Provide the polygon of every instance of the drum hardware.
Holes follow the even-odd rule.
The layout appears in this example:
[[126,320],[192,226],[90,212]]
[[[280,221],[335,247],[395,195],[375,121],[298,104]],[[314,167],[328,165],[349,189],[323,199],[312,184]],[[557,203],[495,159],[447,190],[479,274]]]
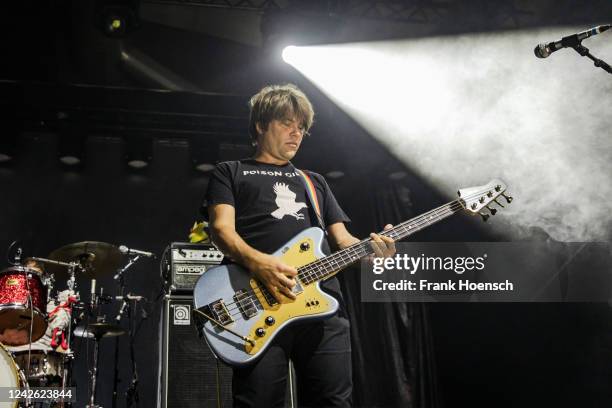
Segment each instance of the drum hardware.
[[[86,241],[66,245],[52,252],[49,256],[52,260],[65,263],[69,262],[78,266],[68,270],[69,276],[68,280],[70,289],[75,283],[75,271],[78,270],[80,275],[91,278],[89,310],[90,315],[97,315],[99,304],[109,302],[112,298],[108,299],[103,294],[103,287],[98,296],[96,292],[96,278],[102,277],[118,267],[123,259],[123,255],[116,246],[103,242]],[[123,334],[120,327],[117,331],[103,325],[101,321],[92,325],[75,327],[74,336],[93,338],[95,342],[93,370],[90,370],[92,387],[88,407],[95,407],[95,387],[97,379],[99,360],[99,338]],[[52,264],[51,271],[58,278],[65,279],[65,268],[59,268]],[[123,268],[122,272],[129,268],[136,261],[131,261]]]
[[[94,340],[94,357],[93,366],[90,372],[90,379],[91,383],[89,399],[89,403],[85,408],[99,408],[95,401],[97,377],[99,369],[99,342],[102,338],[109,337],[117,337],[117,341],[115,351],[115,375],[113,391],[113,407],[116,403],[117,385],[118,337],[126,333],[124,329],[118,325],[124,313],[129,310],[129,305],[130,301],[138,301],[144,299],[143,297],[131,294],[123,295],[125,291],[124,276],[125,272],[141,258],[141,255],[130,257],[126,265],[120,268],[114,277],[118,282],[120,296],[113,297],[102,295],[103,288],[100,288],[100,295],[97,295],[95,289],[96,283],[95,279],[92,279],[91,286],[91,311],[97,313],[98,306],[102,303],[107,303],[113,300],[124,300],[115,319],[117,324],[108,323],[101,319],[97,318],[98,322],[86,325],[82,325],[75,328],[74,335],[80,337]],[[135,374],[135,368],[132,351],[132,361]]]
[[[47,383],[59,383],[64,375],[65,365],[66,360],[73,358],[72,353],[59,353],[54,351],[40,350],[13,352],[13,357],[16,363],[24,372],[25,377],[29,380],[36,380],[42,386],[50,385]],[[30,354],[30,364],[27,364],[28,354]]]
[[[29,390],[29,386],[24,374],[12,357],[10,353],[4,346],[0,344],[0,387],[5,388],[5,387],[17,390]],[[5,407],[18,408],[18,401],[13,404],[3,403],[2,406]],[[29,402],[26,400],[26,406],[29,406]]]
[[79,337],[87,339],[98,339],[102,338],[120,336],[126,333],[126,330],[119,326],[109,323],[103,321],[101,322],[91,323],[87,325],[81,325],[76,327],[74,333],[75,337]]
[[[75,276],[77,270],[84,270],[82,265],[77,262],[64,262],[51,259],[36,257],[29,257],[28,259],[38,262],[41,262],[54,267],[58,270],[67,270],[67,278],[67,285],[68,289],[72,290],[76,290],[76,281]],[[48,281],[50,281],[49,292],[53,289],[53,286],[56,280],[55,273],[48,273]],[[58,268],[62,267],[62,269]]]
[[12,266],[0,272],[0,341],[9,346],[21,346],[40,339],[44,334],[47,327],[46,307],[47,303],[47,291],[43,283],[43,278],[37,270],[23,266]]
[[[23,266],[16,266],[0,272],[0,278],[5,278],[4,287],[12,286],[16,289],[25,287],[27,295],[27,302],[21,317],[31,322],[31,336],[22,336],[24,341],[7,342],[13,347],[12,356],[20,376],[23,387],[37,387],[56,386],[64,388],[69,386],[70,364],[75,355],[70,350],[72,321],[75,317],[72,312],[73,309],[80,310],[77,294],[73,293],[76,286],[76,276],[84,266],[79,262],[65,262],[58,260],[35,257],[24,258]],[[68,277],[66,284],[70,291],[64,291],[61,297],[59,291],[54,298],[53,293],[57,282],[54,274],[45,273],[41,264],[49,265],[64,269]],[[10,319],[5,319],[9,313],[4,305],[0,303],[0,324],[10,324]],[[56,318],[64,321],[63,325],[54,327],[52,333],[48,332],[48,327]],[[50,337],[38,345],[40,331],[44,335],[46,331]],[[47,349],[49,346],[69,351],[65,353]],[[44,326],[37,329],[39,317],[44,319]],[[21,272],[20,277],[11,277],[13,272]],[[21,323],[16,329],[25,329],[25,324]],[[24,306],[15,305],[16,309],[24,309]],[[6,329],[2,340],[6,342]],[[69,406],[67,402],[60,406]]]
[[[122,336],[127,331],[118,325],[124,315],[130,316],[130,305],[146,298],[129,293],[125,296],[124,273],[148,252],[128,250],[129,261],[118,270],[114,278],[120,285],[120,296],[105,295],[102,288],[96,293],[96,278],[107,276],[110,271],[117,268],[124,256],[114,245],[92,241],[87,241],[67,245],[52,252],[48,258],[32,257],[24,259],[24,265],[17,265],[0,272],[0,341],[6,340],[2,335],[2,325],[13,326],[12,330],[21,333],[22,338],[12,343],[21,346],[7,357],[17,374],[9,385],[16,383],[18,387],[41,386],[69,386],[70,363],[76,357],[70,349],[72,335],[95,340],[93,366],[89,372],[91,385],[87,408],[97,408],[95,396],[100,360],[99,342],[102,338]],[[87,325],[77,325],[84,316],[83,311],[87,308],[93,316],[98,314],[98,306],[116,300],[123,300],[113,324],[102,321]],[[133,380],[126,394],[129,408],[138,398],[137,388],[138,378],[134,357],[134,334],[130,320],[130,347],[132,362]],[[92,278],[90,290],[91,297],[89,302],[80,302],[74,292],[77,286],[76,278],[82,276]],[[49,328],[50,342],[46,340],[32,348],[32,344]],[[65,281],[69,292],[59,292],[53,297],[54,290],[60,281]],[[62,353],[47,349],[49,345],[64,346],[68,353]],[[15,260],[21,261],[22,250],[18,248]],[[62,318],[63,324],[59,327],[47,326],[53,322],[58,323]],[[12,314],[16,316],[16,323],[4,318]],[[20,298],[11,298],[8,293],[19,292]],[[38,263],[44,263],[50,273],[45,273]],[[117,381],[115,376],[113,407],[115,403]],[[25,335],[29,326],[34,335]],[[57,310],[58,316],[51,317]],[[39,327],[40,318],[43,324]]]
[[[49,256],[50,259],[63,262],[74,262],[79,265],[82,273],[89,278],[97,278],[105,275],[110,271],[117,269],[123,259],[123,255],[116,246],[103,242],[89,241],[85,241],[66,245],[52,252]],[[51,263],[50,272],[54,274],[57,279],[64,279],[68,278],[65,274],[65,269],[57,267]]]
[[96,386],[99,367],[99,343],[102,338],[118,336],[125,334],[125,330],[118,326],[104,322],[98,322],[83,326],[78,326],[75,330],[75,336],[94,340],[94,357],[93,366],[90,372],[90,376],[91,386],[90,390],[89,403],[85,408],[100,408],[95,403]]
[[99,341],[105,337],[110,337],[119,336],[125,333],[125,330],[120,327],[104,322],[104,316],[100,317],[97,316],[99,305],[109,303],[113,301],[114,297],[103,294],[104,288],[100,286],[100,293],[96,294],[96,280],[91,278],[90,293],[90,301],[88,305],[84,306],[89,309],[89,314],[96,317],[96,323],[91,323],[77,326],[73,333],[75,337],[94,340],[94,352],[93,367],[89,370],[90,380],[90,389],[89,402],[86,408],[100,408],[100,406],[95,404],[95,399],[97,380],[99,368]]
[[47,258],[35,257],[29,257],[28,259],[35,261],[40,262],[51,265],[66,267],[68,268],[74,266],[78,266],[78,263],[74,262],[64,262]]

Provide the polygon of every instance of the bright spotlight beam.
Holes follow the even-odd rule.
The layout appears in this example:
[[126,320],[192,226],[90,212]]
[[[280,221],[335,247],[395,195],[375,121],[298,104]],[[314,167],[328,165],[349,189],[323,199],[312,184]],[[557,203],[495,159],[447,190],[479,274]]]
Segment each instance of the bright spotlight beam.
[[296,62],[295,58],[300,54],[298,48],[298,47],[291,45],[285,47],[282,51],[282,57],[283,61],[287,63],[292,65]]
[[[612,104],[612,81],[571,53],[559,54],[555,61],[538,59],[533,56],[533,42],[540,38],[554,38],[560,33],[577,30],[571,27],[535,32],[518,31],[399,41],[285,48],[282,58],[303,74],[408,166],[442,191],[456,191],[458,186],[483,184],[495,176],[505,179],[517,199],[510,208],[498,215],[496,225],[523,231],[535,226],[543,228],[556,239],[579,241],[609,239],[612,217],[612,181],[612,139],[609,134],[612,124],[609,108]],[[592,38],[591,46],[603,55],[612,53],[612,42]]]

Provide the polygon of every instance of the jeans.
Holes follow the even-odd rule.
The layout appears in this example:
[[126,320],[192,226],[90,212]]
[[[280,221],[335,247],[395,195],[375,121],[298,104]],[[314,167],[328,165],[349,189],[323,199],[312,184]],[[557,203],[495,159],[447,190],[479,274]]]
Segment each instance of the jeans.
[[290,326],[277,335],[264,354],[255,364],[233,370],[233,392],[235,408],[251,407],[260,408],[284,407],[288,370],[288,358],[292,360],[296,371],[299,407],[352,407],[352,373],[349,323],[346,318],[336,315],[328,319],[312,323],[303,323]]

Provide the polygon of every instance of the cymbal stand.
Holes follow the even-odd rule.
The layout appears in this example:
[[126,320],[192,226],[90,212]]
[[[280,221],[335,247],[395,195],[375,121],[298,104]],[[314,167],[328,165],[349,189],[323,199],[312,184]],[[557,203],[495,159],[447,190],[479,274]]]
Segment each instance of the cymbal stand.
[[[79,295],[75,290],[77,286],[75,277],[77,268],[81,268],[80,264],[76,262],[65,262],[39,257],[30,257],[32,260],[48,264],[67,267],[69,276],[67,283],[68,290],[71,290],[78,299]],[[73,308],[71,305],[70,310],[70,318],[66,332],[67,340],[70,349],[72,334],[72,326],[74,317],[73,314]],[[47,286],[48,299],[51,295],[55,284],[55,276],[51,274],[45,278],[45,283]],[[70,379],[69,377],[69,369],[64,369],[62,374],[61,387],[63,391],[69,384]],[[64,363],[72,364],[72,360],[74,356],[71,349],[69,354],[64,357]],[[72,406],[72,403],[61,402],[60,407]]]
[[96,385],[98,372],[99,358],[99,342],[103,336],[97,334],[94,338],[94,358],[93,367],[91,371],[91,389],[89,403],[85,408],[101,408],[100,406],[95,404]]
[[[90,379],[91,383],[90,388],[89,404],[84,407],[86,408],[103,408],[96,404],[95,401],[96,389],[98,372],[99,368],[99,343],[102,337],[103,337],[103,333],[98,333],[93,335],[94,343],[94,351],[93,364],[92,368],[90,372]],[[98,296],[94,294],[92,297],[91,305],[91,309],[95,311],[97,315],[98,308],[102,295]],[[101,294],[103,290],[101,287]],[[95,319],[98,320],[97,316]]]
[[[71,366],[74,356],[72,348],[72,337],[73,331],[72,331],[74,315],[73,314],[74,309],[73,304],[69,302],[68,304],[70,308],[70,317],[67,329],[65,333],[68,346],[69,353],[63,357],[64,369],[62,374],[61,385],[62,390],[69,386],[69,382],[73,380],[69,376],[72,370],[67,369],[67,364]],[[72,291],[77,300],[81,297],[74,290],[76,287],[75,273],[77,268],[79,267],[77,263],[72,262],[68,269],[70,277],[67,283],[68,288]],[[72,403],[68,402],[69,403],[62,402],[59,407],[72,406]]]
[[75,273],[76,269],[79,265],[79,264],[72,262],[71,262],[69,267],[68,268],[69,278],[67,283],[68,289],[73,291],[75,290],[77,286],[75,277]]

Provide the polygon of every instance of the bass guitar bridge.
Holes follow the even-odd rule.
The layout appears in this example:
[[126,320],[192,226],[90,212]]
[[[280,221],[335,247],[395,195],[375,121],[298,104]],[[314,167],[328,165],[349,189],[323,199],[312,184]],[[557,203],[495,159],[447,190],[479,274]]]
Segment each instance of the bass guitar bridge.
[[229,312],[222,299],[219,299],[209,304],[208,306],[211,312],[212,316],[216,321],[222,325],[226,325],[234,322],[234,320]]

